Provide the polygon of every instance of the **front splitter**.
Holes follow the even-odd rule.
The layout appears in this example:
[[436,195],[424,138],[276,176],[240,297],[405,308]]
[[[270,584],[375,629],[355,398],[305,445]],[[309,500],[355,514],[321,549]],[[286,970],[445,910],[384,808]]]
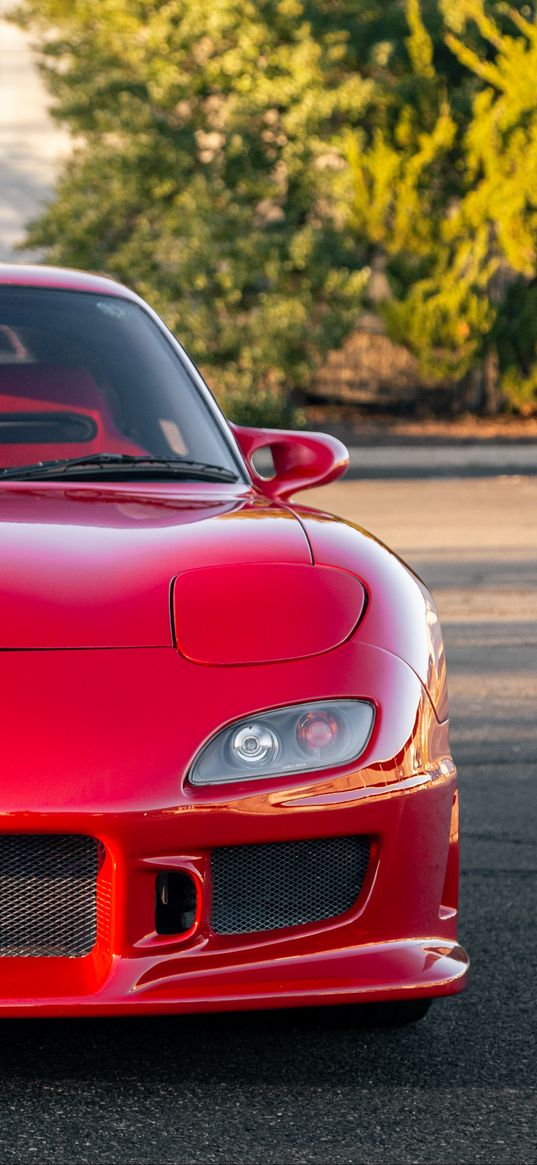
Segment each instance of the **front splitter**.
[[466,984],[469,968],[469,957],[460,945],[445,939],[427,938],[378,943],[305,957],[275,959],[191,972],[185,971],[180,959],[166,960],[114,959],[107,980],[92,994],[51,998],[0,998],[0,1014],[6,1017],[98,1016],[124,1014],[188,1013],[380,1002],[389,1000],[445,996],[461,992]]

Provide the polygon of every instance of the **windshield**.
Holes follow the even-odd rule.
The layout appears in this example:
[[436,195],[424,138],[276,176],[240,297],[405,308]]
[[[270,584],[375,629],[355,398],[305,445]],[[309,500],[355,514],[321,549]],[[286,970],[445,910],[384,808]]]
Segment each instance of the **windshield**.
[[0,470],[34,466],[39,463],[89,457],[98,461],[98,455],[123,455],[124,462],[147,457],[215,466],[230,471],[229,480],[237,477],[237,466],[221,431],[174,348],[148,313],[135,303],[115,296],[45,289],[2,287],[0,291]]

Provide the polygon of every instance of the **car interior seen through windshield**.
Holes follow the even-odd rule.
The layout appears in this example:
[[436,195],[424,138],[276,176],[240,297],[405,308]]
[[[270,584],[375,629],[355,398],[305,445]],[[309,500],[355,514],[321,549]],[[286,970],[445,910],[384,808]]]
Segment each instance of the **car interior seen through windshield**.
[[83,477],[99,472],[100,476],[137,476],[142,469],[158,478],[174,473],[194,478],[232,481],[239,476],[233,454],[201,394],[197,390],[174,347],[148,313],[136,303],[116,296],[35,288],[9,287],[0,290],[0,477],[37,476],[45,465],[51,478],[62,470]]

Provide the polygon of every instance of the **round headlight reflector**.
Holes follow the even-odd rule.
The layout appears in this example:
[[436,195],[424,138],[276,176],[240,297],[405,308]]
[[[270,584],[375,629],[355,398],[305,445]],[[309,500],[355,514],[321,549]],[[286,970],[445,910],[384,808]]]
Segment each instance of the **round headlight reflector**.
[[338,740],[343,734],[344,728],[342,722],[334,713],[323,711],[310,711],[300,718],[297,725],[296,733],[298,745],[305,755],[318,757],[329,754],[333,746],[337,746]]
[[239,728],[231,739],[230,752],[232,760],[248,766],[254,766],[264,764],[269,764],[278,756],[279,744],[276,734],[267,726],[260,722],[254,722]]

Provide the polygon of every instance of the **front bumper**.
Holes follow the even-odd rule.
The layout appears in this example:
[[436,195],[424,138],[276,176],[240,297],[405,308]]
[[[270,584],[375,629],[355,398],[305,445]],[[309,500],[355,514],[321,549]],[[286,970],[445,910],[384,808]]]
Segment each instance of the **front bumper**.
[[[186,730],[174,737],[169,730],[178,706],[194,708],[197,682],[210,704],[212,672],[181,661],[173,650],[10,653],[0,659],[8,695],[5,721],[11,740],[4,767],[1,828],[4,833],[81,834],[99,840],[106,856],[97,881],[97,941],[90,953],[80,958],[0,958],[0,1012],[9,1016],[179,1012],[342,1003],[452,994],[464,988],[469,960],[457,942],[458,822],[456,775],[447,744],[447,726],[439,725],[427,696],[412,671],[394,656],[350,642],[326,659],[245,671],[260,707],[326,695],[373,696],[377,705],[377,729],[358,768],[328,774],[238,786],[191,790],[183,779],[195,750]],[[210,930],[211,855],[216,847],[357,835],[371,839],[371,858],[361,893],[350,910],[326,921],[255,934],[217,935]],[[182,936],[155,933],[155,890],[159,872],[182,869],[194,877],[199,888],[199,908],[193,929]],[[226,669],[226,687],[217,676],[225,710],[222,721],[248,710],[249,693],[233,687],[233,669]],[[21,693],[35,690],[31,734],[24,732]],[[190,728],[195,744],[207,734],[199,722]],[[397,714],[385,714],[396,698]]]

